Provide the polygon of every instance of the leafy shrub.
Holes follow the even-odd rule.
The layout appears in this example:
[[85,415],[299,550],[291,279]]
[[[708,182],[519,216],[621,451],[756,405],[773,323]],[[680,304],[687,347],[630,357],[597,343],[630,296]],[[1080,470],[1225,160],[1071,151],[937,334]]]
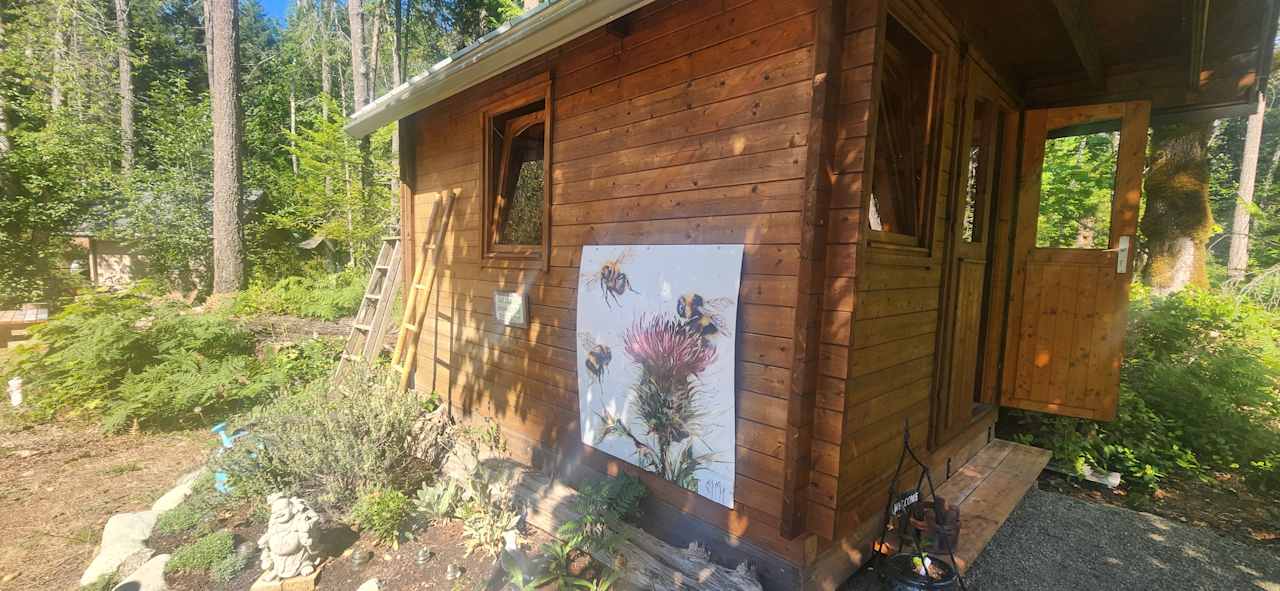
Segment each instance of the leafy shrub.
[[361,491],[373,489],[411,490],[439,470],[443,452],[451,447],[449,423],[443,413],[432,414],[425,422],[422,403],[412,395],[398,392],[397,376],[385,370],[354,366],[339,383],[314,382],[249,413],[241,421],[249,424],[257,445],[240,445],[214,462],[228,471],[234,486],[258,490],[285,490],[314,500],[321,507],[341,514],[350,509]]
[[270,313],[325,320],[333,320],[354,315],[366,288],[367,272],[353,267],[338,273],[315,273],[307,275],[285,277],[271,285],[259,284],[252,285],[237,298],[234,307],[235,312],[241,314]]
[[410,514],[410,503],[408,497],[398,490],[378,488],[367,491],[360,495],[351,511],[350,521],[361,530],[371,532],[377,541],[384,543],[395,542],[404,523]]
[[47,323],[35,329],[32,342],[19,348],[3,374],[21,375],[32,390],[32,416],[40,420],[62,415],[100,418],[106,431],[119,431],[135,425],[143,429],[168,429],[212,422],[240,408],[267,399],[288,385],[322,376],[330,367],[337,348],[329,342],[309,342],[279,351],[260,361],[255,355],[256,341],[251,333],[224,315],[197,312],[181,302],[147,297],[141,289],[119,294],[91,294],[77,299]]
[[417,493],[414,500],[414,508],[429,522],[434,522],[452,518],[455,514],[458,505],[462,498],[462,489],[457,483],[447,478],[442,478],[429,485],[424,483]]
[[190,534],[194,536],[200,536],[210,533],[213,521],[214,511],[227,502],[227,497],[217,492],[213,487],[213,477],[209,474],[204,474],[192,486],[192,493],[179,505],[159,515],[153,530],[162,535]]
[[1108,424],[1032,413],[1010,413],[1011,418],[1033,434],[1034,441],[1053,450],[1056,458],[1070,464],[1120,472],[1139,489],[1152,490],[1171,473],[1200,477],[1208,471],[1243,471],[1253,484],[1274,489],[1280,477],[1274,451],[1280,447],[1280,316],[1249,302],[1205,291],[1191,290],[1162,298],[1153,298],[1138,286],[1132,296],[1117,420]]
[[165,565],[165,572],[180,574],[209,573],[235,554],[235,542],[233,534],[228,531],[219,531],[202,537],[175,550],[171,558]]
[[216,563],[210,568],[209,573],[210,578],[221,583],[228,583],[247,567],[252,557],[248,555],[243,555],[238,552],[232,552],[232,553]]
[[599,550],[611,553],[616,545],[616,527],[620,522],[633,520],[638,516],[640,503],[648,492],[642,482],[633,476],[624,474],[615,478],[603,479],[586,483],[580,488],[572,503],[572,507],[581,517],[562,524],[559,533],[560,537],[568,539],[580,539],[583,546],[591,550]]

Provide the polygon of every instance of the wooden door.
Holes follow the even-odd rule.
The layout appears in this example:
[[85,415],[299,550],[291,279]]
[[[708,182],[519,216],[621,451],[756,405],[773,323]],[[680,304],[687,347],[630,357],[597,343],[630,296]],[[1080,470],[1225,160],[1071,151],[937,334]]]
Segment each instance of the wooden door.
[[[1129,288],[1131,281],[1151,104],[1141,101],[1027,111],[1024,116],[1022,156],[1019,178],[1011,297],[1001,396],[1002,406],[1098,420],[1112,420],[1116,414]],[[1092,237],[1102,247],[1090,248],[1091,241],[1081,238],[1075,246],[1039,246],[1037,236],[1041,206],[1046,140],[1079,132],[1118,130],[1108,232]]]
[[941,444],[960,433],[981,415],[984,354],[987,335],[986,323],[992,301],[991,260],[996,233],[996,203],[1008,198],[1012,182],[1003,182],[1004,178],[1012,179],[1018,115],[1013,102],[977,64],[970,62],[968,77],[968,87],[957,145],[956,179],[948,204],[944,304],[941,316],[943,341],[939,370],[940,378],[933,423],[934,443]]

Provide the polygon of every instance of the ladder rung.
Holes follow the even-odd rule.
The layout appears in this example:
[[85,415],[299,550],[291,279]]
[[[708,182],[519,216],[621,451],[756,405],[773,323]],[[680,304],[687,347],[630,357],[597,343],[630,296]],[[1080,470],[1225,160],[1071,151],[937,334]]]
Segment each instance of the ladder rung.
[[377,300],[381,299],[381,295],[379,294],[372,294],[368,293],[363,296],[367,299]]
[[391,242],[400,240],[400,236],[385,236],[381,238],[383,239],[382,240],[387,242]]
[[416,283],[412,286],[416,289],[422,290],[426,290],[430,289],[431,286],[428,284]]
[[342,359],[350,361],[355,361],[360,359],[359,357],[345,353],[344,352],[341,356]]
[[383,264],[385,265],[375,265],[374,269],[377,270],[381,271],[385,271],[389,269],[391,265],[387,265]]
[[405,330],[413,332],[418,332],[420,328],[416,325],[410,324],[405,324],[401,327]]
[[353,324],[353,328],[354,328],[363,332],[368,332],[372,329],[370,325],[362,324]]

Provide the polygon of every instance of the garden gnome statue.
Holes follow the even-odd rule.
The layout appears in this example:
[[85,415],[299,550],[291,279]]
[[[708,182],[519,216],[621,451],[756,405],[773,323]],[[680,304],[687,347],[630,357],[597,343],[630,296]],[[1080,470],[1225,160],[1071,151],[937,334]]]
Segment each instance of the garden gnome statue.
[[267,529],[257,543],[261,551],[261,566],[266,572],[261,580],[271,581],[309,575],[315,571],[314,532],[319,523],[319,516],[300,499],[295,497],[286,497],[278,493],[267,497],[271,513]]

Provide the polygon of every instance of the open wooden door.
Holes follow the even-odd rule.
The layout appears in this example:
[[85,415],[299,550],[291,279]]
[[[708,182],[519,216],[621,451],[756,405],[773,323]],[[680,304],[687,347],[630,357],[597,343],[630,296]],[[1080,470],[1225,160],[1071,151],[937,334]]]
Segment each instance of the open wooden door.
[[[1001,406],[1100,420],[1112,420],[1116,415],[1129,289],[1132,273],[1151,105],[1146,100],[1027,111],[1024,115],[1022,158],[1018,183],[1018,202],[1012,264],[1010,300],[1001,396]],[[1099,142],[1111,142],[1115,162],[1109,221],[1104,208],[1090,224],[1081,224],[1067,243],[1048,241],[1054,227],[1041,209],[1049,196],[1041,193],[1047,141],[1089,134]]]

